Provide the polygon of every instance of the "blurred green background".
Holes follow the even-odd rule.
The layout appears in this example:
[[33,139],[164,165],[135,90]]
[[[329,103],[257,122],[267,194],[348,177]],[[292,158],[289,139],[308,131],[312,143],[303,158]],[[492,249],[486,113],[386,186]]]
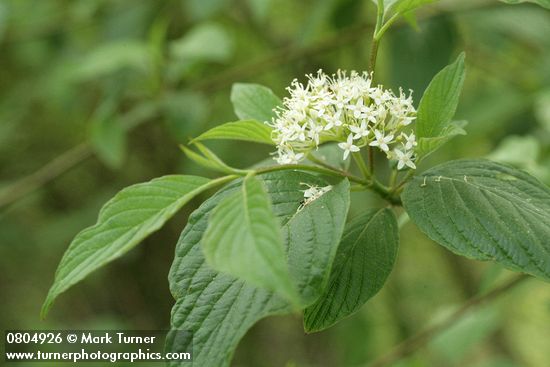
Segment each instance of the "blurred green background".
[[[253,82],[267,85],[281,96],[292,79],[317,70],[366,69],[375,10],[371,0],[157,0],[0,0],[0,324],[3,329],[167,329],[172,301],[166,280],[177,238],[189,214],[200,202],[200,197],[136,249],[62,295],[45,321],[39,320],[39,311],[60,258],[77,231],[94,223],[100,206],[122,187],[173,172],[215,176],[185,159],[177,146],[211,126],[235,119],[229,98],[232,82]],[[377,74],[378,81],[393,88],[413,88],[416,103],[433,75],[463,50],[467,53],[467,79],[457,117],[469,121],[467,136],[457,138],[424,163],[422,169],[442,161],[462,157],[487,157],[516,165],[550,184],[550,12],[532,4],[512,6],[493,0],[446,0],[419,10],[417,28],[399,22],[381,42]],[[235,355],[234,366],[364,366],[399,342],[445,316],[469,298],[502,282],[511,275],[497,266],[461,259],[430,241],[410,223],[404,225],[398,262],[385,288],[358,313],[326,332],[304,336],[300,316],[268,318],[254,327],[243,340]],[[470,313],[456,325],[395,366],[550,367],[550,285],[530,279],[503,297]],[[208,145],[233,166],[245,167],[266,157],[269,150],[257,145],[227,142]],[[376,204],[371,196],[355,201],[354,212]]]

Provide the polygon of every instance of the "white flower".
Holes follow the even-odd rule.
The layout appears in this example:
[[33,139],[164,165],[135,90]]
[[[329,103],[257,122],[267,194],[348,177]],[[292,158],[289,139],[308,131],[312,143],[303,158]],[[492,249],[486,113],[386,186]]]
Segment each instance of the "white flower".
[[405,150],[410,150],[417,146],[416,138],[414,133],[412,133],[409,135],[407,135],[403,133],[402,135],[405,139],[406,143],[405,141],[404,146]]
[[361,119],[365,118],[367,113],[371,111],[369,107],[364,105],[363,98],[358,98],[356,103],[348,105],[347,108],[353,112],[353,117],[356,119]]
[[391,95],[386,91],[379,86],[379,87],[371,89],[370,97],[374,100],[375,104],[379,105],[391,99]]
[[342,126],[343,123],[341,119],[341,111],[337,111],[337,112],[332,115],[333,116],[328,116],[326,119],[327,124],[325,126],[324,130],[328,131],[329,130],[336,126],[337,127]]
[[384,133],[378,130],[374,131],[375,136],[375,140],[368,145],[373,146],[377,146],[382,150],[385,152],[389,152],[389,146],[388,146],[392,141],[395,135],[391,134],[384,136]]
[[320,134],[323,132],[324,128],[323,126],[319,124],[315,124],[314,122],[310,122],[310,128],[308,136],[314,140],[316,145],[318,145],[319,144]]
[[370,131],[365,121],[363,119],[360,126],[355,126],[351,125],[349,126],[349,130],[355,134],[353,138],[356,139],[361,139],[361,138],[369,135]]
[[342,149],[344,150],[343,158],[344,160],[348,157],[350,152],[357,152],[360,150],[358,146],[353,145],[353,136],[351,133],[348,137],[346,142],[339,143],[338,146]]
[[[368,112],[367,110],[364,114],[364,118],[370,122],[372,123],[376,123],[379,117],[382,117],[379,112],[377,108],[368,108]],[[384,117],[385,119],[385,115],[384,113]]]
[[[308,82],[304,85],[295,79],[288,88],[289,96],[283,98],[283,106],[274,109],[275,118],[267,123],[272,129],[272,138],[278,147],[274,158],[281,164],[296,163],[305,157],[309,151],[323,142],[336,141],[343,151],[345,160],[351,152],[357,152],[367,140],[370,146],[375,146],[387,153],[388,158],[394,159],[397,154],[393,152],[398,146],[402,153],[409,156],[411,163],[414,157],[415,137],[406,126],[412,123],[416,118],[416,111],[413,106],[412,93],[407,95],[400,89],[398,95],[380,85],[373,87],[371,74],[339,71],[331,76],[319,71],[315,74],[307,75]],[[362,142],[355,145],[354,140]],[[404,161],[404,165],[410,166]],[[399,136],[398,140],[393,138]]]
[[411,160],[413,151],[410,151],[404,152],[398,149],[394,149],[394,154],[398,161],[397,168],[399,170],[403,169],[406,165],[407,166],[413,169],[417,169],[413,161]]
[[279,156],[277,158],[277,162],[280,164],[296,164],[305,157],[303,153],[297,153],[299,154],[294,153],[294,151],[288,149],[286,150],[281,150],[278,152]]

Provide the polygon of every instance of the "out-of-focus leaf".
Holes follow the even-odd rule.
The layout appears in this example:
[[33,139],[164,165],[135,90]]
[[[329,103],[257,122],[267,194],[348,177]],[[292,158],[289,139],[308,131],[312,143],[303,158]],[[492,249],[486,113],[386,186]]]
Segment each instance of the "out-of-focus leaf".
[[126,131],[121,125],[119,121],[113,116],[112,118],[98,119],[92,123],[91,136],[91,142],[95,152],[100,159],[108,166],[114,169],[120,168],[124,161],[126,150],[127,141],[126,136]]
[[208,115],[208,108],[206,99],[202,94],[187,92],[179,92],[181,93],[168,94],[164,97],[161,104],[165,119],[166,124],[173,138],[179,142],[186,142],[190,138],[195,135],[203,129],[203,124]]
[[311,8],[311,11],[305,19],[297,38],[297,42],[304,44],[309,43],[321,34],[322,27],[327,24],[330,17],[335,6],[339,1],[337,0],[317,0],[315,6]]
[[2,40],[5,30],[7,26],[8,12],[7,6],[3,3],[0,3],[0,41]]
[[116,113],[117,101],[114,96],[110,96],[97,108],[92,119],[90,137],[90,141],[95,152],[100,160],[111,168],[115,169],[120,167],[123,163],[126,152],[126,131],[122,125],[121,121],[117,117]]
[[[412,32],[406,27],[396,28],[385,34],[386,49],[389,53],[386,62],[390,71],[384,78],[390,80],[392,89],[396,90],[400,87],[406,90],[411,88],[414,92],[414,99],[417,100],[421,97],[430,81],[442,68],[446,66],[458,47],[459,37],[456,28],[456,22],[450,17],[437,17],[429,19],[422,20],[422,26],[419,32]],[[414,16],[414,12],[409,12],[405,18],[409,16]]]
[[[481,345],[499,325],[499,319],[498,310],[494,307],[489,306],[474,311],[461,318],[458,322],[442,332],[433,339],[429,345],[430,349],[440,355],[445,357],[449,364],[460,364],[464,357],[467,357],[470,351],[477,346]],[[446,319],[453,310],[450,309],[446,312],[436,316],[435,322]]]
[[515,297],[510,299],[506,306],[504,317],[507,322],[502,324],[502,334],[508,342],[510,350],[513,354],[522,363],[516,367],[532,366],[537,367],[550,365],[550,355],[547,342],[550,338],[550,328],[546,327],[550,322],[550,314],[549,310],[550,300],[550,294],[548,291],[548,284],[540,282],[532,282],[529,284],[524,284],[521,289],[515,291]]
[[233,52],[233,43],[226,30],[220,25],[213,23],[201,23],[187,32],[183,37],[178,40],[173,41],[170,45],[170,52],[173,57],[181,61],[190,62],[223,62],[228,60],[231,56]]
[[499,0],[501,1],[510,4],[518,4],[527,2],[537,4],[545,8],[550,9],[550,0]]
[[538,121],[549,133],[550,131],[550,90],[542,92],[536,99],[535,104],[535,114]]
[[96,78],[110,74],[123,69],[127,68],[141,72],[147,72],[150,67],[150,61],[149,52],[147,44],[137,41],[117,41],[100,46],[95,49],[89,54],[82,58],[75,66],[70,75],[73,80],[80,81],[92,80]]
[[542,149],[541,145],[537,139],[529,135],[524,136],[510,136],[504,139],[492,153],[487,156],[487,158],[501,163],[506,163],[525,170],[536,177],[546,182],[550,175],[550,167],[539,163],[539,160]]
[[275,108],[282,105],[282,101],[267,87],[256,84],[237,83],[233,85],[230,98],[234,108],[235,113],[240,119],[245,120],[252,119],[263,123],[267,121],[270,122],[275,115],[273,111]]
[[522,168],[527,168],[536,163],[539,157],[541,147],[537,139],[531,136],[509,136],[501,142],[497,148],[486,158],[496,161],[513,165]]
[[417,32],[420,32],[420,28],[419,28],[416,15],[414,11],[409,11],[403,15],[404,20]]
[[199,20],[207,18],[217,13],[222,11],[230,4],[229,0],[182,0],[183,5],[186,11],[186,15],[188,14],[194,19]]
[[264,20],[267,16],[270,8],[272,4],[272,0],[247,0],[248,5],[250,8],[255,20],[259,22]]

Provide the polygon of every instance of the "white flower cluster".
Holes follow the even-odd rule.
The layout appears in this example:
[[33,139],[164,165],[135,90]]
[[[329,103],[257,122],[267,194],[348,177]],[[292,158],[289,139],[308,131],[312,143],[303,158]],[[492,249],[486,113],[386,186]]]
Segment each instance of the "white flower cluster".
[[415,169],[414,158],[415,136],[413,132],[406,133],[407,127],[416,119],[416,111],[413,105],[411,92],[407,97],[400,88],[398,96],[380,86],[372,86],[372,80],[368,73],[359,74],[353,70],[348,76],[343,70],[334,75],[329,76],[319,70],[317,75],[307,75],[308,81],[305,86],[295,79],[288,88],[290,96],[284,99],[283,106],[275,110],[276,116],[271,122],[267,122],[273,129],[272,138],[277,145],[276,160],[279,164],[295,164],[305,158],[307,153],[322,143],[330,141],[341,142],[337,145],[343,150],[343,160],[347,158],[351,152],[358,152],[364,146],[377,147],[385,153],[389,159],[397,160],[397,166],[399,170],[406,166]]

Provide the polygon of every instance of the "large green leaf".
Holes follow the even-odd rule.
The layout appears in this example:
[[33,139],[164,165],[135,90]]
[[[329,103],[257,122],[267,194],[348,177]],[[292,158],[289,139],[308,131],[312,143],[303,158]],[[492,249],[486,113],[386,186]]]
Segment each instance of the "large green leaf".
[[[238,342],[250,327],[260,319],[270,315],[290,312],[290,308],[286,301],[265,289],[259,288],[228,274],[218,272],[210,268],[204,258],[200,243],[208,224],[208,219],[217,205],[226,198],[241,190],[240,181],[229,185],[209,199],[191,215],[176,247],[176,255],[169,276],[171,292],[177,300],[172,312],[172,330],[190,330],[194,336],[192,343],[188,340],[178,341],[175,332],[170,333],[166,348],[173,350],[183,350],[192,345],[194,365],[204,367],[228,366],[233,352]],[[311,227],[298,229],[302,236],[293,237],[294,241],[287,237],[285,243],[289,249],[303,246],[309,248],[306,258],[319,257],[315,252],[317,243],[321,249],[337,238],[331,245],[336,249],[342,231],[349,199],[340,189],[346,188],[346,183],[322,196],[329,196],[330,200],[324,200],[322,208],[312,203],[299,211],[300,216],[311,218]],[[295,171],[279,171],[260,176],[272,203],[274,213],[283,226],[283,230],[294,222],[303,197],[304,183],[321,186],[330,185],[327,181],[311,174]],[[344,201],[334,209],[328,206],[337,200]],[[330,263],[324,271],[328,274],[330,270]],[[326,238],[322,241],[314,241],[322,236]],[[330,254],[331,251],[321,251]]]
[[230,99],[233,104],[236,115],[242,120],[256,120],[262,123],[268,121],[270,122],[275,115],[273,111],[277,106],[281,106],[282,104],[281,100],[267,87],[256,84],[235,83],[232,88]]
[[537,4],[547,9],[550,9],[550,0],[499,0],[501,1],[510,4],[518,4],[528,2]]
[[465,76],[464,59],[464,54],[462,53],[455,62],[447,66],[438,73],[429,84],[420,102],[418,109],[416,127],[416,133],[418,138],[431,138],[443,136],[447,132],[449,124],[455,113],[459,100]]
[[396,258],[398,246],[398,228],[396,219],[392,210],[386,208],[367,211],[353,220],[347,225],[335,259],[329,283],[320,299],[304,311],[304,329],[309,332],[318,331],[328,328],[343,318],[355,312],[381,289],[392,269]]
[[550,281],[550,189],[525,172],[500,164],[485,160],[458,160],[439,165],[416,177],[407,185],[402,196],[404,206],[410,217],[430,238],[458,254],[478,260],[493,260],[510,269],[528,273]]
[[255,120],[240,120],[242,121],[230,122],[215,127],[207,131],[196,138],[192,141],[211,140],[217,140],[221,139],[228,140],[238,140],[262,143],[271,145],[275,145],[271,137],[272,129],[265,124]]
[[205,178],[194,176],[172,175],[158,178],[148,182],[134,185],[122,190],[102,208],[96,224],[80,232],[72,242],[61,260],[55,275],[55,279],[42,308],[42,315],[45,316],[57,296],[98,268],[119,257],[135,246],[148,235],[157,230],[187,202],[200,192],[224,182],[227,178],[211,181]]
[[227,273],[256,285],[275,292],[296,304],[298,303],[296,291],[293,286],[288,270],[279,223],[272,211],[270,199],[259,180],[253,177],[247,177],[239,190],[223,199],[213,211],[210,217],[208,227],[203,237],[202,244],[206,260],[213,269]]
[[349,206],[349,184],[348,180],[343,180],[333,186],[332,190],[306,206],[307,210],[298,211],[283,227],[283,233],[287,247],[287,253],[291,273],[300,293],[302,305],[310,305],[320,297],[328,282],[332,265],[343,231]]

